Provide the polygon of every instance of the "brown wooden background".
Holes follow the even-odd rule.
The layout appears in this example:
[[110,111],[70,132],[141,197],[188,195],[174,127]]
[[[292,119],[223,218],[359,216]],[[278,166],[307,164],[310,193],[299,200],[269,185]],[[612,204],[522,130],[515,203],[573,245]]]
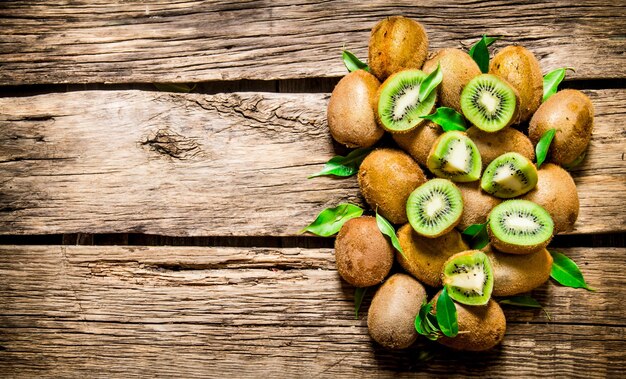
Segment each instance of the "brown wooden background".
[[[171,376],[254,377],[316,377],[479,376],[620,377],[626,369],[624,284],[626,213],[626,59],[626,4],[622,1],[564,2],[436,1],[151,1],[136,2],[108,1],[7,1],[0,3],[0,376],[91,377]],[[425,25],[433,48],[469,46],[481,33],[504,36],[495,47],[518,42],[537,54],[544,72],[565,66],[577,68],[561,87],[578,88],[590,96],[596,109],[596,125],[587,161],[573,172],[581,200],[581,215],[573,234],[556,237],[552,245],[577,261],[595,293],[547,284],[532,293],[552,316],[550,321],[541,311],[507,307],[508,333],[502,346],[483,354],[457,353],[423,340],[407,351],[387,352],[370,341],[365,322],[369,293],[358,321],[353,318],[353,289],[341,281],[335,271],[331,240],[296,235],[323,208],[347,201],[362,205],[355,179],[305,178],[338,151],[326,131],[325,109],[330,92],[345,70],[339,56],[343,46],[365,58],[369,31],[377,20],[396,13],[415,18]],[[151,83],[180,82],[196,84],[193,94],[158,92]]]

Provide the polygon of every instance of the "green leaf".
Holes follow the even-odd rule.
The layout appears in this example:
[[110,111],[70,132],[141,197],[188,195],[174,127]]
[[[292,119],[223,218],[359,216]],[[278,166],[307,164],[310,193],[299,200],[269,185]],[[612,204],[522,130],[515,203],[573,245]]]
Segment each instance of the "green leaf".
[[415,319],[415,328],[418,333],[419,334],[424,336],[431,340],[435,341],[439,338],[440,332],[437,322],[436,318],[430,313],[432,308],[432,304],[424,302],[422,305],[418,314]]
[[535,148],[536,156],[537,168],[539,168],[546,158],[552,141],[557,129],[553,128],[548,130],[542,135]]
[[301,234],[307,231],[320,236],[326,237],[331,236],[337,233],[345,222],[353,218],[360,217],[363,213],[363,209],[355,205],[344,203],[332,208],[328,208],[322,211],[312,223],[300,231]]
[[406,259],[404,255],[403,251],[398,239],[394,228],[389,221],[388,221],[382,216],[376,212],[376,219],[379,230],[385,235],[390,238],[392,244],[397,251]]
[[359,69],[362,69],[369,72],[370,70],[368,65],[357,58],[354,54],[347,50],[343,50],[342,54],[342,58],[345,65],[349,72],[355,71]]
[[543,103],[550,97],[557,92],[559,85],[565,77],[566,70],[576,71],[572,68],[567,67],[563,68],[556,69],[550,72],[544,76],[543,81]]
[[355,290],[354,300],[355,310],[355,319],[358,319],[358,313],[363,300],[368,288],[369,287],[357,287]]
[[548,320],[551,320],[551,317],[544,307],[536,300],[529,296],[512,296],[499,301],[500,304],[504,304],[522,307],[534,308],[538,308],[542,309]]
[[463,234],[472,237],[470,245],[471,245],[472,249],[481,249],[485,247],[489,242],[489,236],[487,231],[487,227],[488,221],[483,224],[474,224],[467,227],[462,233]]
[[592,291],[596,290],[587,285],[580,270],[575,262],[562,253],[554,251],[549,251],[553,258],[553,263],[550,276],[560,284],[564,286],[575,288],[583,288]]
[[[496,41],[501,38],[500,36],[496,37],[488,37],[484,35],[482,38],[484,37],[486,46],[488,47],[494,43]],[[476,47],[480,41],[480,40],[472,46],[469,51],[469,55],[473,58],[474,56]]]
[[184,83],[153,83],[153,84],[159,91],[168,92],[188,93],[190,92],[196,88],[195,84],[191,87],[188,85]]
[[364,159],[372,150],[372,148],[362,148],[354,150],[345,156],[335,156],[328,161],[320,172],[310,175],[308,179],[321,176],[328,176],[333,175],[339,177],[349,177],[357,173],[360,165]]
[[455,337],[458,333],[457,311],[454,303],[447,293],[447,289],[444,287],[437,301],[437,309],[436,318],[440,329],[443,334],[448,337]]
[[464,117],[454,109],[446,107],[438,107],[435,112],[435,113],[420,117],[429,120],[441,126],[444,131],[445,132],[457,130],[460,131],[466,131],[466,125]]
[[443,78],[443,74],[440,67],[439,63],[437,67],[433,72],[428,75],[420,85],[418,99],[419,103],[425,100],[424,99],[428,98],[431,94],[437,87],[441,83]]
[[487,47],[500,37],[490,38],[485,35],[483,35],[481,39],[471,47],[469,54],[479,67],[482,73],[487,73],[489,70],[489,52]]
[[543,308],[539,302],[533,298],[529,296],[512,296],[499,301],[500,304],[504,304],[522,307],[537,308]]

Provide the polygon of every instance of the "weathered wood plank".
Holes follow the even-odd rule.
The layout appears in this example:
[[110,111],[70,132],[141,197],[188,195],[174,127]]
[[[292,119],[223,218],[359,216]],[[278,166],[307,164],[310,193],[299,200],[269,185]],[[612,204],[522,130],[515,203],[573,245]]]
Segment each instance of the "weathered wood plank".
[[[253,93],[207,95],[130,91],[86,91],[19,98],[0,98],[0,199],[0,234],[101,233],[143,233],[184,236],[273,235],[293,235],[322,209],[343,202],[362,203],[355,179],[306,178],[334,154],[326,123],[327,94],[287,94]],[[580,216],[574,233],[618,232],[626,230],[626,161],[624,157],[626,111],[623,106],[626,96],[626,90],[588,90],[596,108],[596,126],[587,160],[574,173],[581,200]]]
[[626,7],[620,2],[601,0],[579,4],[557,0],[539,3],[465,0],[443,3],[432,0],[419,2],[409,1],[330,2],[315,0],[304,0],[295,4],[288,0],[235,2],[219,0],[204,2],[151,0],[138,3],[101,1],[75,2],[3,1],[0,7],[0,62],[0,84],[164,82],[252,79],[278,79],[338,76],[346,74],[339,57],[342,47],[351,48],[358,56],[366,57],[369,31],[377,21],[387,16],[400,14],[420,20],[428,31],[432,49],[467,46],[483,33],[505,36],[500,44],[521,43],[538,55],[544,71],[566,66],[578,68],[571,78],[625,78],[626,69],[623,63],[624,42],[623,26],[626,22]]
[[[623,273],[626,249],[563,249],[565,253],[579,262],[588,281],[598,289],[596,293],[569,289],[548,284],[533,294],[545,304],[552,317],[551,323],[539,311],[504,308],[509,322],[504,344],[493,351],[479,354],[459,354],[425,341],[404,352],[388,352],[373,343],[367,335],[365,305],[359,320],[354,319],[352,302],[353,290],[339,279],[334,268],[332,251],[328,249],[259,249],[167,247],[1,246],[0,253],[0,365],[5,375],[64,377],[96,372],[100,375],[149,376],[157,375],[257,377],[278,372],[283,376],[323,376],[374,375],[388,377],[416,372],[431,375],[476,375],[499,377],[542,375],[557,376],[615,377],[626,369],[622,294],[626,279]],[[434,357],[424,363],[418,358],[425,353]]]

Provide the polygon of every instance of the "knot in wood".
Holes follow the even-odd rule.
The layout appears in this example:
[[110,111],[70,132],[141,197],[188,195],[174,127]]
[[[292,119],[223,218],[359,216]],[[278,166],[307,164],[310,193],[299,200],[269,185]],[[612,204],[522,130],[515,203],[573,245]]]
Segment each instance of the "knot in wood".
[[146,145],[156,152],[169,157],[182,160],[190,159],[200,155],[202,151],[198,143],[193,139],[179,134],[167,129],[159,129],[154,134],[149,136],[141,145]]

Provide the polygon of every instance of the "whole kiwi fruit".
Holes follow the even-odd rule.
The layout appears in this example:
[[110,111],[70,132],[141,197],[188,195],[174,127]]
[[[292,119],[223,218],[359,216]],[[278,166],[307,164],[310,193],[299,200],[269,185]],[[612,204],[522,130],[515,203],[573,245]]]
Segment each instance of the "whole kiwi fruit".
[[483,131],[476,127],[470,127],[466,132],[468,136],[474,142],[478,149],[482,159],[483,168],[488,166],[494,159],[503,154],[510,152],[516,152],[534,162],[535,156],[534,145],[526,135],[519,131],[513,128],[505,128],[491,133]]
[[406,205],[407,199],[414,189],[426,182],[426,177],[417,163],[408,155],[400,150],[385,148],[374,150],[364,159],[360,166],[358,174],[358,181],[361,192],[371,208],[378,211],[381,215],[394,224],[402,224],[407,222]]
[[462,216],[457,228],[461,231],[474,224],[481,224],[485,223],[490,212],[493,208],[503,201],[481,190],[480,186],[480,182],[472,182],[470,183],[457,183],[457,186],[461,192],[464,204]]
[[426,168],[429,153],[434,143],[443,132],[441,128],[436,124],[430,121],[428,121],[418,127],[406,133],[395,133],[391,135],[399,146],[421,165]]
[[414,68],[420,70],[427,56],[429,42],[425,29],[420,23],[411,19],[400,16],[393,16],[384,19],[379,22],[373,27],[370,37],[368,53],[368,61],[371,71],[379,80],[383,81],[392,74],[401,70]]
[[402,267],[421,282],[432,287],[440,287],[442,283],[440,274],[444,264],[450,256],[469,249],[468,245],[464,242],[460,233],[454,229],[447,233],[437,238],[428,238],[420,235],[414,231],[410,224],[406,224],[398,230],[397,235],[403,254],[397,253],[396,258]]
[[573,179],[569,173],[558,165],[548,163],[542,165],[538,172],[538,181],[536,187],[522,198],[531,201],[540,205],[547,210],[550,214],[554,222],[555,233],[568,232],[573,230],[579,213],[579,199],[576,186]]
[[378,126],[376,119],[377,93],[380,83],[373,75],[363,70],[356,70],[343,77],[335,87],[331,95],[327,110],[327,116],[328,124],[331,134],[336,141],[350,148],[369,147],[375,144],[384,134],[384,130]]
[[[452,338],[444,336],[440,337],[437,341],[445,346],[459,350],[472,351],[483,351],[488,350],[496,346],[503,340],[506,329],[506,320],[503,311],[497,302],[491,298],[486,305],[480,306],[475,306],[465,305],[454,302],[457,312],[457,317],[459,333],[456,337]],[[441,292],[439,292],[431,301],[435,313],[437,300]]]
[[516,89],[519,94],[520,100],[520,107],[516,123],[527,121],[534,113],[540,105],[543,97],[543,75],[538,61],[532,52],[521,46],[508,46],[498,52],[491,61],[490,65],[489,72],[503,78],[512,86]]
[[530,254],[518,255],[502,253],[487,245],[483,250],[491,260],[492,267],[494,278],[493,296],[512,296],[531,291],[540,286],[549,279],[553,261],[552,257],[546,249],[542,249]]
[[401,349],[409,347],[419,337],[415,329],[414,322],[422,304],[426,301],[426,293],[424,288],[418,281],[406,274],[398,273],[393,275],[382,284],[373,297],[368,313],[367,323],[370,336],[381,345],[389,349]]
[[529,137],[535,145],[548,129],[556,128],[556,133],[549,149],[549,160],[560,165],[570,165],[575,161],[585,152],[590,141],[594,123],[594,110],[590,99],[580,91],[572,89],[566,89],[556,93],[540,106],[529,122]]
[[341,228],[335,241],[335,258],[338,272],[345,281],[356,287],[367,287],[381,283],[387,276],[393,264],[394,250],[388,239],[379,231],[375,217],[364,216],[348,220]]
[[449,48],[444,48],[432,54],[424,64],[422,70],[430,75],[439,65],[444,78],[438,88],[438,97],[442,106],[453,108],[460,113],[462,112],[460,103],[460,99],[463,89],[471,79],[481,74],[481,70],[473,59],[465,52],[459,49]]

